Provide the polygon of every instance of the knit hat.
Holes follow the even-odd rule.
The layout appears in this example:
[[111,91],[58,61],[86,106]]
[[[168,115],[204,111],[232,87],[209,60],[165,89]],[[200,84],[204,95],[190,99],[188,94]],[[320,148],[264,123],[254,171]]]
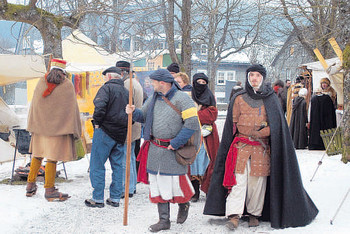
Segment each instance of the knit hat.
[[329,87],[331,83],[331,82],[328,78],[324,77],[326,78],[322,78],[320,81],[320,84],[325,83],[327,83]]
[[172,83],[174,82],[174,78],[173,77],[168,70],[164,69],[159,69],[149,75],[150,79],[151,79],[159,81],[163,81],[168,83]]
[[117,61],[116,66],[116,67],[122,69],[120,70],[125,71],[129,72],[130,70],[130,63],[126,61]]
[[174,63],[170,64],[167,68],[168,71],[170,72],[179,73],[180,69],[179,70],[179,65],[177,63]]
[[255,64],[251,66],[246,70],[246,77],[248,78],[249,71],[250,72],[259,72],[263,77],[264,80],[266,77],[267,72],[265,68],[260,64]]
[[65,60],[59,59],[52,59],[50,65],[50,70],[55,69],[59,69],[63,71],[64,73],[65,71],[67,62]]
[[108,73],[116,73],[120,75],[121,75],[122,72],[120,68],[116,67],[112,66],[114,67],[110,67],[102,72],[102,75],[106,75]]

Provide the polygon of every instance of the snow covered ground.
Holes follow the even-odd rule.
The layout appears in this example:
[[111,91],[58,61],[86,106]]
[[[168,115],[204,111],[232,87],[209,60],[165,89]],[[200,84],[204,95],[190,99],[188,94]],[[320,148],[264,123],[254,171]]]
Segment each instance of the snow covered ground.
[[[69,182],[55,184],[61,191],[69,193],[72,197],[64,202],[47,202],[44,197],[43,181],[38,183],[39,188],[37,194],[29,199],[25,195],[25,185],[12,185],[0,184],[0,233],[148,233],[148,226],[158,221],[157,207],[148,200],[148,186],[143,184],[137,184],[137,193],[129,200],[128,219],[128,226],[123,226],[124,200],[121,201],[121,206],[117,208],[106,205],[104,208],[90,208],[85,206],[84,200],[91,197],[91,187],[87,171],[89,166],[88,160],[85,158],[79,161],[66,163]],[[323,151],[298,150],[297,153],[304,186],[320,211],[315,220],[309,225],[305,227],[277,230],[271,228],[269,223],[263,222],[258,228],[248,228],[247,222],[241,221],[236,233],[316,233],[349,233],[350,227],[350,195],[345,201],[332,225],[329,223],[350,186],[350,164],[343,164],[340,160],[340,156],[325,157],[312,183],[310,180],[317,166],[318,162],[322,157]],[[176,224],[177,205],[171,205],[171,229],[160,233],[228,233],[222,218],[202,215],[205,201],[205,195],[201,194],[199,202],[191,204],[188,220],[183,224]],[[0,164],[0,181],[11,177],[12,162]],[[105,198],[108,198],[108,188],[111,176],[111,170],[108,162],[107,165]],[[221,133],[224,120],[220,119],[217,124]],[[16,167],[24,164],[24,158],[17,160]],[[58,170],[62,169],[62,165],[58,165]],[[0,148],[0,153],[4,152]]]

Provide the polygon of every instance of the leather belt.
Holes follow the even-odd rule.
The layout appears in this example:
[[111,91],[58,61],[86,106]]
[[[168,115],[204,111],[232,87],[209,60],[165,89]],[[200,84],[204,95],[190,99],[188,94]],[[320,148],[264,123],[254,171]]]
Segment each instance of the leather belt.
[[170,144],[170,142],[166,142],[156,138],[152,137],[152,141],[153,141],[157,144],[161,146],[168,147]]

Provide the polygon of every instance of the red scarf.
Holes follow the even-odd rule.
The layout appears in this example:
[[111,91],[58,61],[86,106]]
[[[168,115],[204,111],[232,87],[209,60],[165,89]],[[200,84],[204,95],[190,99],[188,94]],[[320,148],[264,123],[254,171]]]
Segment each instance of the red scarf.
[[47,88],[42,95],[44,98],[51,94],[55,88],[56,88],[58,84],[50,83],[47,81],[47,77],[48,73],[46,74],[45,75],[45,80],[48,87]]
[[223,182],[223,186],[229,190],[230,192],[232,188],[232,187],[237,184],[234,172],[237,160],[237,153],[238,151],[237,146],[238,142],[241,142],[250,145],[261,145],[261,143],[257,141],[251,141],[247,138],[243,137],[235,137],[234,140],[231,145],[228,152],[225,164],[225,172]]

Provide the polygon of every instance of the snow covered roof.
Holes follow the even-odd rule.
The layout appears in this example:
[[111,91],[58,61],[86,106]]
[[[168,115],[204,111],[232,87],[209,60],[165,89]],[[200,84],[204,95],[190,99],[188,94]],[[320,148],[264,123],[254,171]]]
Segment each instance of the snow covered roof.
[[[235,53],[231,54],[226,58],[221,61],[228,62],[235,62],[246,63],[250,63],[250,61],[247,55],[243,52],[237,52],[239,53]],[[231,51],[236,50],[233,48],[228,50],[227,50],[223,52],[221,56],[223,57],[230,53]]]

